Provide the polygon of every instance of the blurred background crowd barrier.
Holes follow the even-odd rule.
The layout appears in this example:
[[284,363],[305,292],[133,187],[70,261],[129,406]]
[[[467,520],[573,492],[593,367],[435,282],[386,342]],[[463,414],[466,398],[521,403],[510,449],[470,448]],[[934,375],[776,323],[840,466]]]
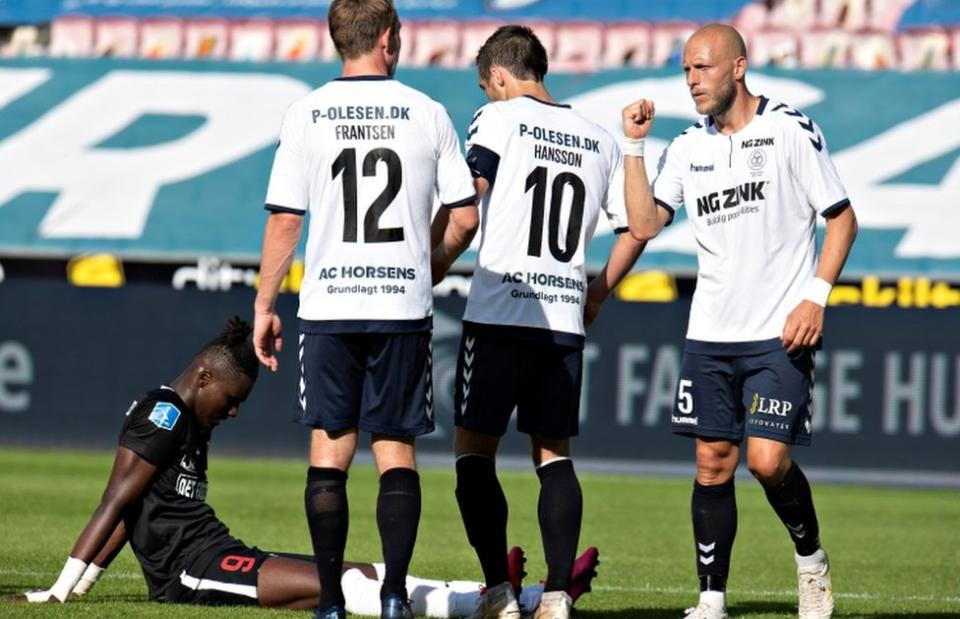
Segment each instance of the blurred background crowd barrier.
[[[323,23],[327,0],[0,0],[0,170],[0,444],[111,448],[131,398],[176,374],[229,315],[251,313],[265,210],[262,204],[281,117],[288,104],[340,72]],[[819,123],[857,212],[862,228],[843,277],[831,295],[824,346],[817,358],[814,447],[797,455],[824,477],[960,485],[960,130],[960,82],[956,75],[960,2],[929,0],[666,1],[650,2],[399,0],[404,40],[401,79],[445,104],[462,136],[476,108],[484,103],[471,62],[476,49],[496,25],[514,20],[531,24],[551,51],[550,91],[618,135],[621,106],[641,96],[656,100],[658,117],[647,146],[649,174],[669,140],[697,119],[676,60],[684,40],[700,23],[723,19],[745,31],[754,67],[747,81],[753,91],[794,105]],[[580,455],[625,470],[690,470],[691,443],[670,436],[668,426],[696,266],[696,245],[683,209],[672,226],[653,241],[588,334]],[[287,421],[294,396],[296,350],[288,345],[277,376],[264,375],[238,421],[218,429],[217,448],[238,453],[302,456],[307,433]],[[438,433],[423,441],[425,452],[450,453],[452,381],[459,325],[474,255],[470,250],[436,291],[435,352]],[[289,345],[295,341],[295,307],[304,267],[295,262],[280,302]],[[603,222],[586,258],[590,273],[599,272],[614,238]],[[528,452],[522,440],[512,436],[504,447],[515,456]]]

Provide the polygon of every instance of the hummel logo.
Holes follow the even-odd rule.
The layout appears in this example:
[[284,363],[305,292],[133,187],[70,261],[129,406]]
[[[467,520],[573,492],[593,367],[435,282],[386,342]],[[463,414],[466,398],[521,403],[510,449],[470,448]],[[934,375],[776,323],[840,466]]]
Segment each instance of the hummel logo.
[[715,547],[715,542],[708,545],[705,545],[701,543],[698,543],[698,547],[701,552],[703,552],[708,553],[713,551]]
[[466,338],[465,343],[465,348],[469,351],[471,351],[474,345],[475,339],[474,335]]
[[805,537],[806,533],[804,529],[804,525],[802,523],[794,527],[789,524],[785,524],[790,531],[796,538],[801,539]]
[[[698,550],[702,553],[711,553],[715,548],[716,542],[705,544],[697,542]],[[715,555],[703,554],[698,554],[698,559],[701,564],[705,565],[709,565],[713,563],[715,559]]]

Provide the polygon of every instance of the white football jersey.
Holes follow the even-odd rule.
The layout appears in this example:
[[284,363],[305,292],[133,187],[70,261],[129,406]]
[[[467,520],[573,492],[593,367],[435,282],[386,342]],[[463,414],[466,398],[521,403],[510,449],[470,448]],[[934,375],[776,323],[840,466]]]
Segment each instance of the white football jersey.
[[476,197],[472,178],[461,152],[458,136],[445,109],[425,95],[390,78],[373,76],[333,80],[294,103],[285,114],[266,197],[267,209],[275,212],[310,213],[304,276],[298,316],[305,321],[327,321],[313,329],[332,332],[405,330],[395,321],[421,321],[432,315],[430,220],[435,199],[450,208],[474,203]]
[[756,115],[748,125],[733,135],[722,135],[707,116],[674,139],[662,156],[652,190],[657,204],[673,213],[684,204],[697,241],[699,269],[687,333],[688,340],[719,343],[745,343],[780,338],[788,315],[802,299],[805,286],[814,277],[816,258],[816,214],[828,216],[849,205],[848,197],[831,160],[820,128],[802,113],[782,103],[761,97]]
[[485,177],[491,185],[481,203],[481,242],[464,319],[476,323],[536,328],[550,332],[559,343],[583,344],[583,308],[587,286],[584,257],[602,209],[616,232],[628,230],[623,195],[623,155],[613,136],[566,105],[551,104],[526,96],[485,105],[476,114],[467,135],[468,164],[475,175]]

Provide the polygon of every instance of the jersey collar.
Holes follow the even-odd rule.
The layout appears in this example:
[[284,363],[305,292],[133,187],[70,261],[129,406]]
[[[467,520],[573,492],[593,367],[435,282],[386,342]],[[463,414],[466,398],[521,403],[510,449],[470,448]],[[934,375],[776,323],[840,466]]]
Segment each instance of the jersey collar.
[[522,95],[522,96],[544,105],[555,107],[564,108],[568,109],[572,107],[568,104],[564,104],[548,102],[528,94]]
[[357,75],[359,76],[339,77],[334,79],[334,81],[376,81],[391,80],[395,79],[391,76],[381,75]]

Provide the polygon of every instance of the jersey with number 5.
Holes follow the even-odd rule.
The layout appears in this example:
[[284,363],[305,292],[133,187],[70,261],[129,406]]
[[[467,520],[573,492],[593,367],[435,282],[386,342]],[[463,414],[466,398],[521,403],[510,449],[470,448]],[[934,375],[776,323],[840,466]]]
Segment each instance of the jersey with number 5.
[[274,212],[310,213],[305,273],[300,295],[299,318],[310,322],[312,332],[405,331],[412,324],[423,324],[432,314],[432,288],[430,264],[430,218],[435,200],[450,208],[472,204],[476,198],[472,178],[461,153],[458,137],[445,108],[425,95],[388,77],[364,77],[333,80],[294,103],[285,114],[267,193],[266,208]]
[[485,178],[490,186],[481,203],[481,244],[464,319],[476,323],[525,327],[545,330],[556,343],[583,344],[583,307],[587,287],[584,256],[603,210],[617,234],[628,230],[623,197],[623,165],[621,149],[609,133],[567,106],[549,103],[527,96],[485,105],[477,113],[467,135],[467,161],[474,175]]

